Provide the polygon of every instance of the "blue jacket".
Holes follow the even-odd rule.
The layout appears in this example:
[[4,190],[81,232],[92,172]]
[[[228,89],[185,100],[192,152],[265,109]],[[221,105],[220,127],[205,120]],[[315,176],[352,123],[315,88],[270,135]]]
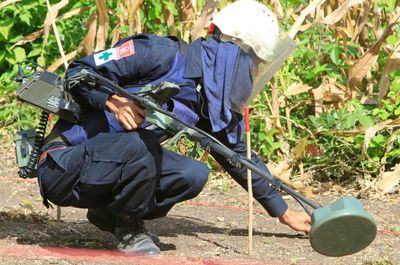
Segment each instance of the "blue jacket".
[[[181,92],[172,98],[173,104],[173,111],[178,117],[191,124],[201,127],[211,133],[233,150],[246,156],[246,148],[241,136],[240,126],[243,122],[241,115],[233,113],[230,123],[225,130],[215,131],[210,123],[209,111],[205,92],[196,89],[201,81],[203,74],[201,56],[202,38],[189,45],[187,57],[182,53],[178,42],[174,39],[146,34],[141,34],[126,38],[118,42],[113,48],[93,54],[73,62],[67,70],[66,77],[70,77],[84,68],[102,75],[110,79],[131,92],[138,91],[146,84],[151,83],[156,84],[162,81],[168,81],[180,84]],[[91,138],[101,132],[115,132],[124,130],[118,123],[113,114],[105,109],[105,104],[110,92],[100,87],[93,88],[83,84],[77,92],[78,96],[88,103],[88,107],[85,120],[77,125],[61,120],[55,125],[72,145],[77,145]],[[286,211],[287,206],[280,194],[269,186],[267,180],[253,173],[253,190],[254,196],[272,216],[280,216]],[[226,162],[226,158],[213,154],[219,162],[242,187],[247,188],[247,169],[238,169]],[[253,154],[257,164],[266,171],[269,172],[265,165],[257,155]],[[229,134],[232,130],[238,139],[233,141]]]

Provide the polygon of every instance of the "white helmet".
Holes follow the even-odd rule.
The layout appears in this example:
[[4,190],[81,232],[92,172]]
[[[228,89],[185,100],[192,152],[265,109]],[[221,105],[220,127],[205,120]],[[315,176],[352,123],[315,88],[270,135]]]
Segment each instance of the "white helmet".
[[253,89],[249,90],[244,88],[232,89],[230,93],[230,99],[233,110],[241,112],[244,105],[249,103],[253,99],[272,77],[295,48],[296,44],[290,37],[285,34],[280,34],[279,26],[276,16],[265,5],[253,0],[239,0],[228,5],[213,17],[212,23],[217,26],[221,33],[219,40],[226,42],[232,42],[238,45],[244,52],[255,55],[252,72]]
[[243,45],[242,49],[246,49],[247,47],[251,47],[258,57],[266,61],[270,61],[273,55],[272,51],[275,43],[279,40],[279,26],[275,15],[264,5],[253,0],[239,0],[225,7],[217,14],[213,18],[212,23],[217,26],[222,33],[221,40],[234,42],[239,45]]

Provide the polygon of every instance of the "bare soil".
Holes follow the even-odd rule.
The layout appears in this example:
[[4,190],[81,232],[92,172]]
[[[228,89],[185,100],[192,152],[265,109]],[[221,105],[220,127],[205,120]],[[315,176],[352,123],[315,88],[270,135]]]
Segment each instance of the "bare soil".
[[[356,254],[338,258],[326,257],[315,252],[311,247],[307,236],[297,233],[265,214],[260,205],[255,203],[253,242],[253,254],[248,256],[247,205],[247,193],[230,180],[213,178],[209,182],[203,192],[195,199],[175,206],[167,217],[146,222],[147,229],[161,237],[160,248],[166,264],[173,264],[175,258],[181,264],[346,264],[379,265],[400,264],[400,212],[399,193],[378,200],[360,199],[365,207],[376,219],[378,226],[378,235],[370,246]],[[99,250],[110,251],[114,249],[116,243],[112,235],[101,231],[87,222],[85,217],[86,211],[82,209],[70,208],[61,208],[61,221],[56,220],[57,208],[47,209],[42,205],[36,180],[23,180],[17,177],[13,151],[5,147],[0,154],[0,215],[0,264],[116,264],[106,260],[79,259],[79,253],[60,257],[55,255],[45,256],[35,255],[34,249],[50,247],[79,249],[84,251]],[[338,194],[316,195],[313,200],[326,204],[338,198]],[[132,257],[132,263],[124,261],[118,264],[152,264]],[[302,209],[293,199],[286,198],[292,209]],[[153,264],[165,264],[159,259]],[[27,251],[33,249],[32,253]]]

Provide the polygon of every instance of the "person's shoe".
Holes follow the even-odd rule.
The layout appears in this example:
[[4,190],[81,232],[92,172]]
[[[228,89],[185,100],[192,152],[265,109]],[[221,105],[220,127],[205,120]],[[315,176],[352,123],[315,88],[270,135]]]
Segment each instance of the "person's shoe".
[[153,233],[146,230],[146,234],[150,237],[152,241],[156,244],[160,243],[161,240],[160,239],[157,235]]
[[117,250],[118,250],[125,253],[133,253],[151,255],[156,255],[161,253],[160,249],[158,248],[149,236],[145,233],[135,234],[129,234],[124,237],[117,246]]
[[159,238],[155,235],[146,231],[143,220],[136,218],[126,216],[118,218],[115,229],[114,234],[119,241],[117,248],[120,251],[126,253],[133,253],[140,254],[155,255],[160,254],[160,250],[155,244],[152,238],[159,243]]
[[[115,227],[116,221],[119,217],[109,209],[105,207],[101,208],[89,208],[87,212],[87,218],[91,224],[95,225],[95,226],[104,231],[107,231],[112,233],[115,231]],[[160,242],[160,238],[155,234],[148,231],[146,231],[146,233],[152,240],[155,244],[161,243]]]

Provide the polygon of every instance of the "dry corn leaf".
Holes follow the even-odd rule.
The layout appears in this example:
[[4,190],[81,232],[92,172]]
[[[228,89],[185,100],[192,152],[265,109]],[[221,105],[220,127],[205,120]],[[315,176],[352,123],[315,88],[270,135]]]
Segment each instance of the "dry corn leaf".
[[[58,59],[52,64],[47,68],[47,71],[52,72],[56,71],[64,62],[64,57],[63,59],[62,57]],[[66,55],[65,54],[65,58],[67,59],[67,61],[71,60],[77,55],[78,51],[79,50],[76,50],[71,52]]]
[[315,116],[319,117],[321,113],[323,113],[324,102],[323,104],[324,93],[325,89],[323,84],[317,88],[312,90],[313,96],[314,96],[314,100]]
[[22,0],[7,0],[5,1],[1,3],[0,4],[0,9],[14,3],[21,1]]
[[137,17],[139,17],[138,12],[139,9],[143,2],[142,0],[136,0],[132,2],[130,2],[127,4],[128,8],[128,12],[129,30],[129,34],[132,35],[134,34],[134,25],[136,25],[137,26],[135,22]]
[[43,34],[44,30],[43,29],[38,31],[37,31],[25,36],[21,38],[13,45],[8,49],[11,50],[16,46],[22,45],[26,43],[29,43],[34,41],[40,36]]
[[345,23],[347,30],[350,34],[352,42],[355,39],[357,35],[358,30],[359,31],[357,27],[358,27],[353,20],[350,13],[347,13],[347,18],[345,19]]
[[313,0],[306,8],[301,11],[300,16],[299,16],[290,30],[288,34],[293,40],[299,31],[299,30],[303,23],[306,17],[314,11],[323,4],[326,0]]
[[56,19],[61,20],[62,20],[70,18],[76,15],[82,14],[84,12],[90,9],[88,8],[90,7],[80,7],[65,13],[62,15],[61,15]]
[[375,136],[377,132],[384,129],[391,128],[400,127],[400,119],[395,119],[397,120],[388,120],[381,123],[375,125],[366,129],[365,132],[363,147],[363,148],[364,153],[367,149],[371,140]]
[[191,0],[179,0],[177,4],[179,8],[178,7],[180,14],[180,21],[184,23],[181,24],[182,28],[181,29],[182,38],[187,41],[189,41],[192,28],[192,26],[196,17],[194,11],[194,6]]
[[297,180],[292,182],[292,187],[299,191],[300,193],[306,197],[312,197],[314,196],[313,192],[313,188],[309,186],[307,186],[301,181],[300,181]]
[[308,91],[313,88],[307,85],[308,84],[299,83],[295,83],[291,85],[284,91],[284,94],[286,97],[296,95],[301,93],[308,92]]
[[[44,29],[42,29],[25,36],[21,38],[14,44],[9,48],[10,50],[14,48],[15,46],[19,46],[24,44],[27,43],[32,42],[42,35],[44,31]],[[59,22],[60,21],[82,13],[89,9],[89,7],[81,7],[83,8],[78,8],[68,12],[58,17]]]
[[277,164],[271,161],[268,162],[268,168],[273,176],[278,178],[285,182],[285,183],[290,184],[291,182],[290,178],[292,170],[292,166],[289,164],[288,160],[285,159]]
[[307,139],[308,138],[302,138],[297,144],[294,148],[293,150],[293,154],[294,158],[299,159],[303,158],[305,154],[305,150],[308,142]]
[[377,124],[373,126],[366,129],[365,132],[363,147],[363,151],[365,152],[366,151],[368,147],[370,142],[374,136],[375,136],[377,132],[388,127],[388,125],[386,124],[384,124],[380,123],[382,124]]
[[399,132],[399,129],[394,129],[391,134],[391,135],[387,141],[384,155],[382,156],[381,161],[379,176],[381,176],[384,172],[387,159],[388,154],[393,148],[394,141],[396,140]]
[[164,6],[162,12],[164,17],[167,24],[168,32],[169,35],[176,35],[174,31],[174,23],[175,23],[173,14],[168,8]]
[[180,13],[180,17],[181,21],[192,21],[195,19],[194,6],[192,1],[190,0],[179,0],[178,3]]
[[328,79],[327,81],[322,84],[324,93],[323,96],[323,102],[336,103],[345,101],[346,97],[346,87],[345,87],[341,84],[333,80]]
[[139,15],[135,16],[135,24],[136,32],[137,34],[141,34],[142,32],[142,26],[141,19]]
[[349,27],[348,27],[346,22],[346,27],[338,27],[337,29],[345,33],[346,36],[352,39],[354,38],[353,32],[351,27],[349,30]]
[[273,9],[275,10],[273,10],[276,16],[282,18],[284,17],[284,14],[282,5],[279,0],[271,0],[271,3],[274,8]]
[[66,6],[69,2],[68,0],[63,0],[58,3],[52,6],[51,7],[49,11],[48,9],[44,23],[44,32],[45,36],[44,36],[46,40],[45,41],[46,43],[50,30],[50,28],[52,24],[51,20],[51,16],[56,20],[59,10]]
[[129,0],[125,0],[125,1],[120,1],[117,3],[117,7],[119,10],[117,17],[118,15],[118,23],[114,29],[112,33],[113,35],[111,43],[111,46],[114,46],[116,42],[120,40],[122,32],[121,33],[121,28],[126,25],[126,21],[128,20],[128,9],[127,5],[131,2]]
[[90,17],[87,23],[87,26],[88,30],[85,37],[83,41],[83,51],[85,55],[88,55],[93,53],[94,51],[96,34],[97,24],[97,14],[95,11]]
[[349,82],[350,86],[361,88],[361,80],[365,77],[377,60],[379,51],[386,38],[392,34],[394,27],[397,23],[398,18],[399,20],[400,12],[396,17],[396,18],[385,30],[380,37],[371,48],[358,59],[349,70]]
[[307,23],[299,27],[298,31],[301,32],[303,32],[307,30],[313,26],[315,24],[313,23],[307,22]]
[[324,18],[321,22],[321,23],[329,25],[332,25],[339,21],[339,20],[343,18],[343,17],[350,8],[355,5],[360,4],[364,2],[364,0],[347,0],[345,3],[340,6],[335,10]]
[[381,78],[379,86],[379,101],[381,101],[387,94],[389,90],[390,82],[389,78],[389,74],[400,67],[400,39],[395,46],[395,48],[385,64],[384,69],[381,75]]
[[95,51],[104,50],[106,46],[106,40],[107,40],[109,24],[108,11],[105,0],[96,0],[96,4],[98,16],[98,26],[96,40],[96,46]]
[[370,6],[371,6],[371,2],[369,1],[365,1],[361,10],[360,11],[359,19],[358,20],[357,27],[358,29],[356,33],[356,37],[359,37],[359,41],[358,41],[363,47],[367,47],[368,45],[368,38],[369,40],[368,31],[368,22]]
[[46,46],[52,24],[51,18],[53,18],[56,20],[59,10],[66,6],[69,2],[68,0],[62,0],[56,4],[52,6],[51,6],[46,15],[46,17],[44,23],[44,34],[42,46],[42,50],[41,54],[38,59],[38,63],[40,64],[44,64],[44,47]]
[[271,89],[272,107],[272,116],[274,119],[275,123],[275,127],[280,128],[281,128],[280,117],[280,110],[279,93],[277,81],[277,79],[275,79],[272,83]]
[[383,31],[383,29],[381,25],[382,23],[382,17],[379,9],[375,9],[373,10],[372,21],[372,25],[370,28],[374,34],[376,39],[377,39],[382,35]]
[[[48,13],[51,21],[51,23],[56,40],[59,49],[60,55],[61,53],[62,60],[64,64],[65,69],[67,69],[68,65],[68,62],[65,56],[65,52],[64,51],[61,40],[56,24],[56,18],[54,17],[53,16],[52,12],[50,12]],[[51,10],[50,0],[46,0],[46,3],[48,10]]]
[[218,4],[219,4],[219,0],[207,0],[201,11],[200,15],[194,23],[192,32],[191,33],[192,40],[194,40],[202,36],[202,31],[203,33],[204,28],[210,21],[213,15],[217,10]]
[[377,181],[376,186],[376,190],[383,193],[384,194],[393,192],[396,186],[400,184],[400,165],[398,164],[397,164],[394,169],[393,171],[388,171],[383,173],[381,179]]
[[285,155],[286,158],[289,155],[290,151],[290,144],[285,140],[281,140],[280,143],[280,149],[279,147],[280,151]]

